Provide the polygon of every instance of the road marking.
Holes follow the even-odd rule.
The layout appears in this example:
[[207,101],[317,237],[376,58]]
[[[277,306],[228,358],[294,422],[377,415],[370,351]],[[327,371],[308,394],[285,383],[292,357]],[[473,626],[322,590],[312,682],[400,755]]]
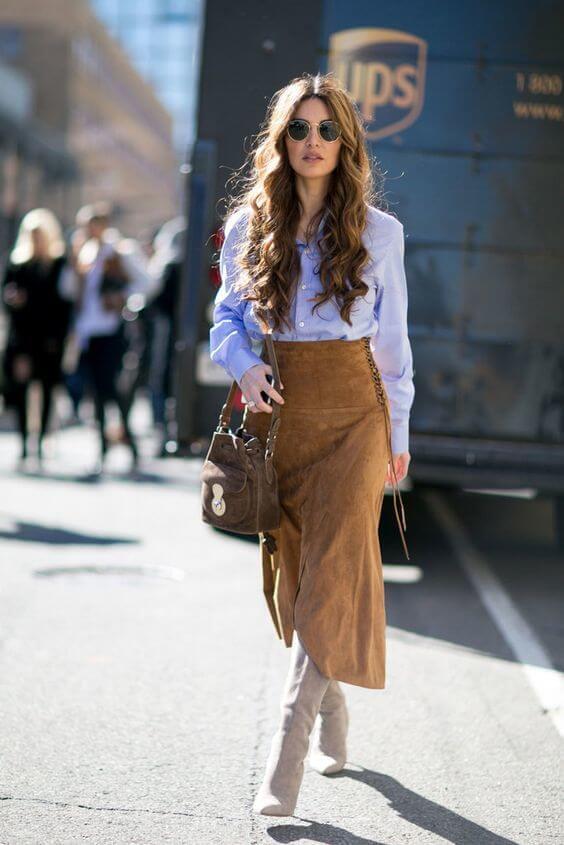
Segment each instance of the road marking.
[[544,712],[548,714],[560,735],[564,737],[564,675],[555,668],[545,648],[529,624],[522,615],[498,578],[472,542],[468,533],[442,494],[427,490],[422,496],[448,538],[466,575],[476,590],[494,622],[518,661]]
[[384,564],[382,565],[384,581],[387,583],[401,583],[403,584],[420,582],[424,576],[422,568],[418,566],[399,564]]
[[538,490],[535,488],[524,488],[500,489],[501,490],[485,488],[469,488],[463,487],[462,490],[468,493],[473,493],[483,495],[489,495],[501,497],[517,498],[530,500],[538,497]]

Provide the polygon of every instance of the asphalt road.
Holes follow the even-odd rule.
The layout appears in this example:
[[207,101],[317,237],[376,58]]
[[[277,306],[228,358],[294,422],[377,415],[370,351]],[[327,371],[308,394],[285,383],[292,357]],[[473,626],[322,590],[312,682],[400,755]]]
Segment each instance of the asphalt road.
[[508,845],[545,845],[562,842],[562,769],[564,624],[561,609],[563,566],[554,545],[549,502],[425,488],[405,493],[411,563],[404,560],[389,496],[380,527],[385,566],[388,630],[388,686],[382,692],[344,685],[351,715],[349,763],[343,772],[325,779],[307,767],[295,817],[276,819],[254,815],[251,809],[277,720],[289,653],[275,635],[261,591],[257,542],[219,533],[201,522],[199,514],[199,460],[145,460],[140,479],[126,477],[127,455],[117,446],[106,480],[95,482],[85,476],[93,459],[94,432],[84,427],[57,434],[43,471],[14,472],[15,437],[7,431],[0,435],[0,837],[1,845],[165,845],[252,845],[271,842],[400,845]]

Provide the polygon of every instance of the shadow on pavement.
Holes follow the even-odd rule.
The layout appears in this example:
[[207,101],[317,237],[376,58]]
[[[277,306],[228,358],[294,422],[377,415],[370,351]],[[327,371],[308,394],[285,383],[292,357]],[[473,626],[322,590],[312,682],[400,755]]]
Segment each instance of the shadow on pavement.
[[195,489],[200,487],[200,481],[189,476],[183,477],[141,470],[121,472],[117,470],[107,471],[103,473],[93,472],[76,473],[41,469],[43,470],[14,470],[10,472],[5,472],[0,474],[5,477],[16,476],[23,479],[29,479],[36,481],[57,482],[79,484],[99,484],[110,481],[139,484],[175,486]]
[[[361,782],[374,789],[377,794],[387,799],[389,806],[398,816],[424,831],[432,833],[456,845],[519,845],[515,841],[496,834],[480,825],[402,785],[397,779],[381,773],[366,769],[357,770],[346,769],[328,778],[335,779],[348,777]],[[384,845],[392,842],[383,835],[378,838],[368,838],[354,834],[334,825],[317,822],[295,815],[302,821],[311,823],[309,828],[287,824],[269,828],[267,832],[272,839],[278,842],[289,843],[297,840],[324,843],[328,845]]]
[[14,521],[14,530],[0,530],[0,538],[12,541],[31,542],[55,545],[102,545],[125,544],[137,544],[139,540],[130,538],[108,537],[80,533],[59,528],[53,528],[35,523]]

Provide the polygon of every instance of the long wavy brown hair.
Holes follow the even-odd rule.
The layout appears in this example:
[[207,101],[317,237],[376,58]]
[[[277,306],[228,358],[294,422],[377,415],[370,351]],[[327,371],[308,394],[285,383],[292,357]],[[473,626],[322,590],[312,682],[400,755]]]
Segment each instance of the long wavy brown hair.
[[383,205],[374,185],[373,168],[378,170],[377,163],[367,152],[364,120],[356,104],[336,76],[329,74],[305,74],[292,80],[273,95],[267,109],[266,118],[254,140],[246,162],[227,182],[236,181],[239,195],[229,202],[224,220],[243,207],[249,210],[246,233],[239,243],[236,259],[243,272],[233,287],[242,292],[242,298],[254,301],[255,315],[263,331],[268,331],[267,309],[271,315],[273,329],[279,331],[283,323],[291,330],[288,314],[300,273],[300,261],[295,239],[302,209],[295,182],[295,173],[289,162],[285,144],[286,127],[303,100],[313,97],[323,100],[332,118],[340,124],[342,132],[339,162],[330,175],[330,183],[324,205],[310,221],[306,235],[308,242],[317,231],[325,211],[327,215],[318,245],[320,256],[319,273],[323,291],[316,295],[312,312],[334,296],[343,319],[351,325],[350,314],[355,298],[366,294],[369,288],[360,275],[370,259],[361,238],[366,224],[368,204]]

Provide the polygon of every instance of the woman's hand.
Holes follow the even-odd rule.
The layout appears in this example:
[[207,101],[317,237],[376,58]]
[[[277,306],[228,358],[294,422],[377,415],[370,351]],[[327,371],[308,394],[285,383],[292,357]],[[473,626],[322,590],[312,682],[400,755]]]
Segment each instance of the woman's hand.
[[30,379],[32,374],[32,362],[30,356],[23,354],[18,354],[14,357],[13,366],[13,376],[15,381],[21,384],[27,383]]
[[[409,451],[393,454],[393,463],[398,483],[407,476],[408,469],[411,458]],[[387,472],[385,482],[391,487],[393,478],[390,465],[390,462],[388,462]]]
[[[245,372],[241,378],[240,385],[245,401],[253,400],[256,404],[247,407],[253,413],[265,412],[272,413],[272,406],[266,403],[261,396],[262,390],[280,404],[284,404],[284,399],[266,379],[267,374],[272,375],[272,367],[268,364],[258,364],[253,366]],[[282,382],[279,387],[283,388]]]
[[27,302],[27,295],[26,291],[22,289],[14,282],[9,282],[4,288],[3,298],[7,306],[16,310],[23,307]]

